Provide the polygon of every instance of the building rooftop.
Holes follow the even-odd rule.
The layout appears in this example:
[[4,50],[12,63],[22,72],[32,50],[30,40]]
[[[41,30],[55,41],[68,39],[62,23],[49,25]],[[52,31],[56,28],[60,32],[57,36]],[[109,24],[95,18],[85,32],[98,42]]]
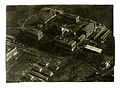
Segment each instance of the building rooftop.
[[44,11],[40,11],[39,15],[38,13],[39,17],[39,20],[43,23],[47,23],[50,19],[55,17],[56,15],[54,11],[52,10],[42,10]]
[[66,17],[71,18],[77,19],[75,18],[80,17],[78,15],[67,13],[62,14]]
[[89,45],[86,45],[85,48],[92,51],[99,53],[102,53],[102,49]]
[[37,24],[44,24],[48,22],[50,20],[56,16],[55,12],[53,10],[47,9],[48,10],[43,10],[38,13],[39,14],[34,14],[31,16],[25,19],[24,20],[23,24],[22,25],[26,26],[26,25],[30,26],[28,25],[33,25],[33,26]]
[[55,41],[57,41],[63,44],[65,44],[71,46],[75,43],[77,43],[73,40],[69,40],[71,39],[60,37],[62,36],[57,36],[55,39]]
[[86,32],[94,29],[95,28],[95,24],[92,22],[89,23],[82,28],[81,30],[85,31]]
[[83,25],[75,24],[68,24],[70,25],[65,25],[64,28],[71,29],[73,32],[77,32],[81,29]]

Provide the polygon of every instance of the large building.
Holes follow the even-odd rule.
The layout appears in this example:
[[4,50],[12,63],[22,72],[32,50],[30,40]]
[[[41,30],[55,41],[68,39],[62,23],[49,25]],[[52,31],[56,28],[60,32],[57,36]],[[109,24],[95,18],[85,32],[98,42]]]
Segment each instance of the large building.
[[[25,20],[23,23],[18,29],[21,31],[22,35],[24,35],[28,37],[32,38],[36,40],[40,40],[43,36],[43,31],[46,29],[48,29],[49,20],[50,22],[55,16],[56,18],[56,12],[57,12],[59,11],[49,8],[43,8],[43,10],[42,8],[38,14],[35,14],[31,16],[26,19]],[[61,13],[60,10],[59,13]]]
[[107,26],[102,25],[101,27],[96,29],[97,34],[94,36],[94,40],[98,39],[97,38],[109,30],[105,27]]
[[67,24],[63,26],[62,25],[62,30],[66,30],[66,32],[71,32],[76,36],[78,37],[83,34],[81,31],[81,27],[82,29],[83,25],[75,24]]
[[66,19],[67,22],[72,23],[78,23],[80,21],[80,17],[76,15],[68,13],[64,13],[63,15],[64,19]]
[[43,11],[48,10],[49,10],[53,11],[56,15],[61,14],[65,13],[64,12],[64,10],[56,8],[53,8],[45,7],[40,10],[45,10]]
[[86,35],[86,38],[90,36],[93,32],[95,28],[95,23],[93,22],[92,22],[88,23],[88,24],[83,26],[81,30],[82,33]]
[[96,27],[91,36],[90,37],[91,40],[105,40],[105,39],[111,32],[107,29],[105,25],[101,25],[101,24],[97,26]]
[[62,48],[70,51],[74,51],[74,50],[76,47],[76,41],[72,40],[69,40],[69,38],[67,38],[60,36],[56,36],[54,40],[55,45]]
[[33,28],[30,26],[26,28],[27,27],[19,27],[19,29],[22,35],[36,40],[40,40],[43,36],[43,32],[41,31],[43,26],[42,25],[38,28],[40,29],[37,29],[33,27]]
[[40,11],[39,15],[38,13],[39,19],[43,24],[45,24],[55,17],[56,15],[55,11],[54,11],[50,9],[48,9]]
[[33,15],[28,17],[25,21],[24,24],[26,25],[30,25],[35,24],[33,25],[40,24],[45,24],[55,17],[56,15],[55,11],[52,9],[46,9],[44,8],[43,10],[42,8],[38,14],[33,14]]

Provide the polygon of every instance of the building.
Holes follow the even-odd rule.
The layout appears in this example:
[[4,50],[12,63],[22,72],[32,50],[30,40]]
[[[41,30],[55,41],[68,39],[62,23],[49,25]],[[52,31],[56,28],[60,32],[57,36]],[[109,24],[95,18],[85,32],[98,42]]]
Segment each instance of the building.
[[[81,21],[77,19],[79,19],[79,16],[71,14],[65,13],[64,14],[60,15],[62,14],[56,16],[55,18],[48,22],[47,28],[48,28],[50,33],[51,31],[53,35],[54,33],[57,37],[57,35],[62,35],[63,36],[65,32],[73,32],[75,34],[80,35],[80,27],[82,26],[76,23],[77,22]],[[72,21],[76,20],[75,21],[75,22]]]
[[63,26],[64,30],[67,30],[67,32],[71,32],[76,36],[78,37],[83,34],[81,31],[81,27],[82,29],[83,25],[75,24],[67,24]]
[[95,28],[95,23],[94,22],[90,22],[86,25],[83,25],[81,29],[81,32],[86,35],[86,38],[90,36],[93,32]]
[[51,21],[55,16],[56,18],[56,10],[55,10],[51,8],[43,8],[43,10],[42,8],[38,14],[35,14],[31,16],[24,20],[24,22],[23,22],[21,27],[17,28],[21,31],[22,35],[24,35],[28,37],[32,38],[36,40],[40,40],[43,36],[43,31],[45,31],[45,29],[48,29],[48,25],[52,24],[51,23]]
[[87,45],[83,48],[90,50],[94,52],[96,52],[100,54],[102,53],[102,49],[89,45]]
[[65,36],[67,34],[71,34],[68,36],[73,36],[71,37],[77,36],[78,37],[82,34],[81,29],[82,25],[72,24],[63,24],[52,22],[54,23],[51,23],[50,27],[49,25],[49,30],[53,33],[51,34],[56,34],[56,36],[59,35]]
[[42,10],[49,10],[54,11],[57,15],[65,13],[63,12],[65,11],[59,8],[55,9],[57,8],[53,8],[45,7],[46,8],[42,8]]
[[48,33],[55,37],[55,36],[63,34],[62,33],[62,29],[60,24],[53,22],[49,22],[47,25],[47,29]]
[[50,10],[42,10],[44,11],[40,11],[39,15],[38,13],[39,16],[39,20],[44,24],[45,24],[55,17],[56,15],[56,13],[54,11]]
[[44,69],[40,72],[43,74],[48,77],[49,77],[53,76],[53,72],[47,69]]
[[14,46],[10,44],[7,44],[6,47],[6,62],[10,60],[10,59],[15,57],[18,53],[17,47]]
[[101,37],[102,40],[105,40],[107,36],[111,33],[108,29]]
[[24,27],[20,27],[18,28],[23,36],[25,36],[36,40],[40,40],[43,36],[43,32],[42,31],[43,27],[40,23],[40,27],[38,28],[33,27],[35,26]]
[[76,47],[76,41],[72,40],[69,40],[69,38],[67,38],[60,36],[56,36],[54,40],[55,45],[62,48],[70,51],[74,51],[74,50]]
[[78,37],[78,41],[79,43],[83,43],[85,39],[85,35],[83,33],[82,35]]
[[49,78],[50,77],[45,76],[42,74],[38,72],[32,71],[31,71],[28,73],[34,76],[42,79],[47,81]]
[[41,9],[39,13],[37,14],[35,14],[27,18],[28,19],[24,21],[26,25],[29,24],[29,25],[34,24],[45,24],[55,17],[56,15],[55,11],[52,9]]
[[63,15],[64,19],[67,19],[65,20],[69,23],[76,23],[80,22],[80,17],[76,15],[68,13],[64,13]]
[[17,47],[11,43],[15,43],[15,41],[16,41],[14,36],[8,35],[6,35],[6,61],[7,61],[13,57],[15,57],[18,53]]
[[[103,25],[101,25],[101,27],[99,27],[96,29],[96,35],[94,36],[94,40],[95,40],[101,36],[103,36],[104,39],[104,36],[106,36],[107,34],[109,34],[109,30],[106,28],[106,26]],[[108,32],[108,33],[107,32]],[[106,34],[105,34],[106,33]],[[105,35],[104,34],[105,34]],[[103,35],[104,35],[104,36]]]

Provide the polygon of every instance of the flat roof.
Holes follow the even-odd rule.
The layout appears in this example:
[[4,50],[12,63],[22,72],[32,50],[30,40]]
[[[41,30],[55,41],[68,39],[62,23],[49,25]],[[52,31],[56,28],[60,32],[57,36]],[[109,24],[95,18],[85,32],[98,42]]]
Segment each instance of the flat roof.
[[98,53],[102,53],[102,49],[89,45],[87,45],[83,48],[85,48]]

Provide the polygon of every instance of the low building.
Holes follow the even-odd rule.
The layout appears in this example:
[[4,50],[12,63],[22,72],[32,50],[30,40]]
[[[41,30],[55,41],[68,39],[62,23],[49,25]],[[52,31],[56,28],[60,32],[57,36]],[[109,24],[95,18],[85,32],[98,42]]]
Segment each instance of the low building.
[[[102,26],[96,29],[96,35],[94,36],[94,40],[96,40],[99,37],[103,35],[104,35],[104,33],[106,33],[107,31],[110,31],[106,28],[106,26],[103,25],[101,25]],[[103,37],[104,38],[104,36]],[[106,35],[106,34],[105,34]]]
[[46,8],[42,8],[42,10],[50,10],[54,11],[57,15],[59,14],[63,14],[64,12],[65,11],[59,8],[54,8],[44,7]]
[[86,35],[86,38],[90,36],[93,32],[95,28],[95,23],[93,22],[92,22],[88,23],[88,24],[83,26],[81,30],[82,33]]
[[17,47],[13,46],[14,45],[7,44],[6,47],[6,62],[10,60],[12,58],[16,56],[18,52]]
[[38,14],[35,14],[31,16],[24,20],[24,21],[20,27],[17,29],[20,29],[21,33],[24,35],[34,39],[39,40],[43,37],[43,31],[46,29],[48,29],[49,22],[51,25],[51,21],[55,16],[56,18],[56,11],[52,9],[48,8],[43,8],[43,10],[42,8]]
[[45,24],[55,17],[56,15],[55,11],[51,9],[41,9],[39,13],[37,14],[35,14],[29,17],[23,22],[25,25],[30,24],[28,25],[35,24]]
[[82,35],[78,37],[78,41],[79,43],[83,43],[83,42],[85,39],[85,35],[83,33]]
[[63,28],[68,30],[66,31],[69,32],[73,32],[74,35],[78,37],[83,34],[81,31],[81,30],[83,27],[83,25],[77,24],[70,24],[68,25],[64,25]]
[[[65,32],[74,32],[74,34],[76,34],[76,35],[80,36],[81,33],[80,33],[80,29],[82,25],[79,24],[76,24],[76,21],[75,24],[72,24],[70,23],[71,20],[73,22],[73,20],[65,17],[64,17],[64,15],[59,15],[55,17],[55,19],[52,20],[52,22],[48,22],[48,27],[47,28],[48,28],[49,32],[52,32],[53,35],[55,34],[57,36],[57,35],[64,35]],[[74,17],[70,17],[74,19]],[[67,20],[67,21],[64,20]],[[71,16],[72,16],[72,15]],[[77,18],[76,18],[77,19]],[[68,21],[68,22],[67,22]],[[69,24],[70,23],[70,24]]]
[[45,24],[55,17],[56,15],[55,11],[48,9],[49,10],[44,10],[40,11],[39,15],[38,13],[39,19],[43,24]]
[[84,48],[98,53],[101,54],[102,53],[102,49],[89,45],[86,45]]
[[76,47],[76,41],[72,40],[69,40],[69,38],[67,38],[60,36],[56,36],[54,40],[55,45],[62,48],[70,51],[74,51],[74,50]]
[[28,26],[30,27],[20,27],[18,28],[23,36],[25,36],[36,40],[40,40],[43,36],[43,32],[41,31],[43,26],[40,26],[39,29],[36,28],[32,26]]
[[53,22],[49,22],[47,26],[47,30],[49,34],[51,34],[53,36],[61,35],[62,33],[62,29],[60,24]]
[[32,71],[31,71],[28,73],[34,76],[42,79],[46,81],[50,78],[46,76],[45,76],[42,74],[38,72]]
[[51,23],[50,28],[49,26],[50,31],[52,31],[54,35],[55,33],[59,35],[65,36],[66,33],[73,34],[75,35],[73,36],[78,36],[78,37],[82,34],[81,29],[82,25],[72,24],[61,24],[55,23]]
[[72,14],[68,13],[64,13],[63,15],[64,19],[68,20],[69,23],[78,23],[80,21],[80,17],[77,15]]
[[108,29],[101,37],[102,40],[105,40],[107,36],[111,33]]
[[48,77],[49,77],[53,76],[53,72],[47,69],[44,69],[40,72],[43,74]]

